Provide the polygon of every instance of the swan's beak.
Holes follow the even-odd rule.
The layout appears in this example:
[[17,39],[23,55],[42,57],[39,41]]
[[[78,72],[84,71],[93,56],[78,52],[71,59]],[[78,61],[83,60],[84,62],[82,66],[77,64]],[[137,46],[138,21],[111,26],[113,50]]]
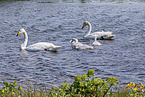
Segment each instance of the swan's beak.
[[70,44],[71,43],[74,41],[70,40]]
[[83,24],[82,29],[85,27]]
[[20,35],[20,32],[18,32],[18,34],[16,36]]

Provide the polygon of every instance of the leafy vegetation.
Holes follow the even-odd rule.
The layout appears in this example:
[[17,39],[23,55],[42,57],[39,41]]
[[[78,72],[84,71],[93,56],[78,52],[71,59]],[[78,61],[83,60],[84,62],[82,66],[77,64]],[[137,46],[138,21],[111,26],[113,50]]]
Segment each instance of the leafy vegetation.
[[91,69],[89,70],[88,70],[87,74],[82,75],[78,75],[74,78],[74,82],[70,84],[67,83],[63,83],[60,87],[54,87],[50,89],[47,89],[43,90],[42,88],[39,90],[30,86],[29,86],[24,90],[21,86],[16,83],[16,81],[12,82],[3,82],[3,85],[5,85],[1,88],[0,93],[1,97],[144,97],[145,95],[145,89],[143,84],[141,83],[137,84],[130,82],[129,85],[128,83],[124,89],[120,89],[115,85],[119,84],[119,82],[117,78],[113,77],[109,77],[104,80],[100,78],[94,78],[95,71]]

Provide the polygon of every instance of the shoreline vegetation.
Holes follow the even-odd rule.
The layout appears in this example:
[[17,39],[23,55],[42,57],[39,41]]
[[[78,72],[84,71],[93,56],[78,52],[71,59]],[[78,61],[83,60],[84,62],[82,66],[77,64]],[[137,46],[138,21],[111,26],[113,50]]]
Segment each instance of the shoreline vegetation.
[[89,69],[87,73],[88,74],[78,75],[74,78],[74,79],[73,83],[69,84],[70,83],[62,83],[60,87],[54,87],[47,89],[47,87],[44,88],[46,89],[40,88],[38,89],[34,87],[30,84],[26,85],[26,89],[22,89],[25,88],[21,85],[18,85],[16,81],[12,82],[8,82],[4,81],[3,83],[3,87],[1,87],[0,93],[1,97],[145,97],[145,88],[143,84],[142,83],[138,83],[138,84],[132,82],[128,83],[125,87],[121,88],[122,87],[118,87],[119,83],[118,79],[114,77],[109,77],[104,80],[100,78],[94,78],[95,71],[93,69]]

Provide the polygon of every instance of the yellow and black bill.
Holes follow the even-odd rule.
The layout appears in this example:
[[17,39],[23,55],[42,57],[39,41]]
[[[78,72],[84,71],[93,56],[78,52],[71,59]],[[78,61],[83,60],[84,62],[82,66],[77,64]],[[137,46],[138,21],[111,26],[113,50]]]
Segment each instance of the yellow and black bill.
[[82,29],[85,27],[83,24]]
[[20,32],[18,32],[16,36],[20,35]]

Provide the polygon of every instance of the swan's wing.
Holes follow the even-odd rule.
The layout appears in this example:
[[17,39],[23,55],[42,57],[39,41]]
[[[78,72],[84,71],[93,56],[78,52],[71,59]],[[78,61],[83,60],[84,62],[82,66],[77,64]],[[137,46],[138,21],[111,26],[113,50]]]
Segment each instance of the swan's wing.
[[101,36],[106,36],[104,35],[109,36],[113,33],[111,32],[95,32],[90,35],[96,36],[94,35]]
[[61,47],[62,46],[55,46],[54,44],[45,42],[40,42],[38,43],[37,43],[30,45],[26,48],[26,50],[35,51],[48,50],[55,50]]
[[80,48],[85,50],[89,49],[92,50],[94,48],[92,46],[84,45]]
[[91,46],[85,45],[87,44],[77,43],[76,48],[85,50],[88,49],[93,49],[93,47]]
[[116,36],[111,34],[114,32],[105,32],[101,31],[103,32],[95,32],[90,34],[95,37],[96,35],[97,37],[97,39],[110,39]]

